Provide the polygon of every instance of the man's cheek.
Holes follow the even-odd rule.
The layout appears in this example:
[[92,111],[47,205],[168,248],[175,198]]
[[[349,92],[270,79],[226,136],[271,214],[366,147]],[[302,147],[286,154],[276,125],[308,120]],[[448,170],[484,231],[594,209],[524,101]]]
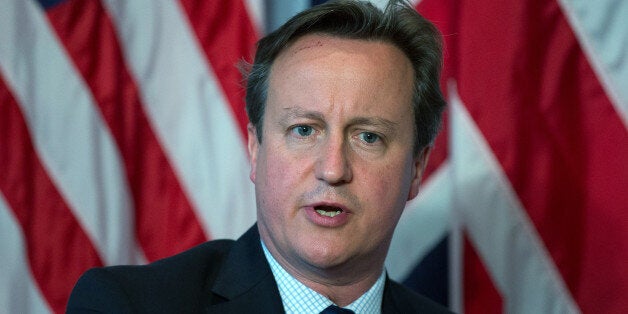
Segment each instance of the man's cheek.
[[265,170],[265,176],[267,183],[270,187],[272,192],[277,194],[281,194],[287,192],[283,189],[289,188],[285,185],[287,185],[291,178],[291,172],[290,163],[283,159],[279,158],[275,158],[272,160],[268,160]]

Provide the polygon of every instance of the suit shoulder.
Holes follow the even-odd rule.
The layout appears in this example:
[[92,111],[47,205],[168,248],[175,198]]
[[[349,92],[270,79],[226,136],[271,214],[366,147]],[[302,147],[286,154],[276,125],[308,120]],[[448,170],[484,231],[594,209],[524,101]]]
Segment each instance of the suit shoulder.
[[114,303],[125,309],[145,309],[169,307],[183,309],[195,309],[205,292],[205,287],[215,279],[233,245],[234,240],[214,240],[200,245],[178,254],[147,265],[136,265],[114,266],[92,269],[87,272],[80,278],[71,295],[68,308],[83,308],[101,304],[110,308]]
[[93,268],[84,273],[79,279],[73,289],[69,298],[66,313],[75,313],[104,312],[109,311],[112,313],[131,313],[133,308],[124,290],[119,288],[117,281],[109,275],[104,268]]
[[162,271],[172,269],[170,268],[178,269],[182,266],[218,265],[220,265],[228,253],[235,242],[234,240],[220,239],[222,240],[215,240],[203,243],[185,251],[172,256],[154,262],[144,266],[138,266]]
[[200,278],[204,278],[212,272],[218,271],[234,242],[233,240],[215,240],[201,244],[183,252],[154,262],[146,265],[130,265],[105,267],[104,269],[111,274],[121,280],[128,279],[137,282],[136,280],[141,279],[152,284],[170,284],[172,279],[189,277]]
[[385,295],[388,295],[393,301],[397,309],[402,313],[444,313],[453,313],[449,309],[414,291],[392,280],[388,280],[388,284],[386,287]]

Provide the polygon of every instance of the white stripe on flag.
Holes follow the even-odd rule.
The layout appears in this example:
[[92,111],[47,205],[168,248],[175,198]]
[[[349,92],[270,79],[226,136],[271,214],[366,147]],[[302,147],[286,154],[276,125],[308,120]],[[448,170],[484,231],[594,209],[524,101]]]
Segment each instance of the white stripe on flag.
[[1,192],[0,195],[0,248],[2,251],[2,260],[0,263],[0,274],[2,274],[2,278],[0,286],[0,310],[7,313],[43,313],[51,311],[37,287],[30,271],[26,250],[26,246],[18,223],[12,213]]
[[450,228],[451,210],[451,186],[450,167],[448,162],[443,162],[439,168],[422,184],[420,193],[415,199],[407,203],[394,234],[386,262],[386,269],[392,279],[399,280],[406,278],[422,258],[446,235]]
[[504,299],[504,311],[508,313],[543,313],[550,309],[555,313],[579,313],[578,308],[538,234],[485,140],[464,106],[455,89],[455,84],[451,84],[449,93],[452,122],[450,159],[455,183],[452,192],[455,208],[460,214],[471,241],[482,257],[493,280]]
[[384,9],[389,1],[387,0],[367,0],[376,6],[381,9]]
[[164,149],[197,211],[204,227],[215,238],[232,238],[240,236],[255,220],[255,207],[253,186],[248,177],[249,166],[243,140],[227,101],[216,78],[201,54],[201,50],[180,6],[172,1],[141,0],[136,1],[108,0],[104,3],[115,21],[122,48],[140,90],[147,114]]
[[264,26],[267,28],[265,30],[267,34],[277,29],[295,15],[300,12],[312,6],[312,0],[275,0],[273,1],[268,1],[266,5],[267,22]]
[[573,30],[606,92],[626,127],[628,128],[628,32],[628,1],[602,0],[595,1],[581,0],[558,0]]
[[84,81],[77,73],[52,31],[41,8],[33,1],[9,1],[0,3],[0,55],[0,71],[15,95],[27,122],[37,152],[52,180],[99,251],[104,263],[110,264],[133,263],[137,254],[137,246],[134,246],[133,218],[119,155],[113,140],[99,113]]
[[267,6],[266,1],[254,0],[245,0],[245,6],[247,10],[248,14],[252,21],[255,28],[258,32],[258,36],[262,34],[265,30],[266,21],[265,17],[266,7]]

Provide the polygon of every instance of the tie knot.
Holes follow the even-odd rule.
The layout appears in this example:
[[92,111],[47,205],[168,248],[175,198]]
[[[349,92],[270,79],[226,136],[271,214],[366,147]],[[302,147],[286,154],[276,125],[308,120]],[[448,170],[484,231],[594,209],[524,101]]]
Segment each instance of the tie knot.
[[342,308],[335,305],[330,305],[330,306],[323,310],[320,314],[356,314],[351,310]]

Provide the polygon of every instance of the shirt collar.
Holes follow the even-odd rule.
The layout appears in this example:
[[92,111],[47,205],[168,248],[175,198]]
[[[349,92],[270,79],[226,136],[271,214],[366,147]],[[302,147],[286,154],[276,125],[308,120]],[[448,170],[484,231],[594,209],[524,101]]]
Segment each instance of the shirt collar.
[[[306,286],[292,276],[276,261],[261,240],[261,244],[266,258],[271,268],[273,275],[278,286],[284,309],[287,314],[296,313],[318,313],[334,303],[329,299]],[[356,300],[344,308],[352,310],[356,313],[379,314],[381,310],[385,280],[385,273],[383,270],[380,276],[370,289]]]

